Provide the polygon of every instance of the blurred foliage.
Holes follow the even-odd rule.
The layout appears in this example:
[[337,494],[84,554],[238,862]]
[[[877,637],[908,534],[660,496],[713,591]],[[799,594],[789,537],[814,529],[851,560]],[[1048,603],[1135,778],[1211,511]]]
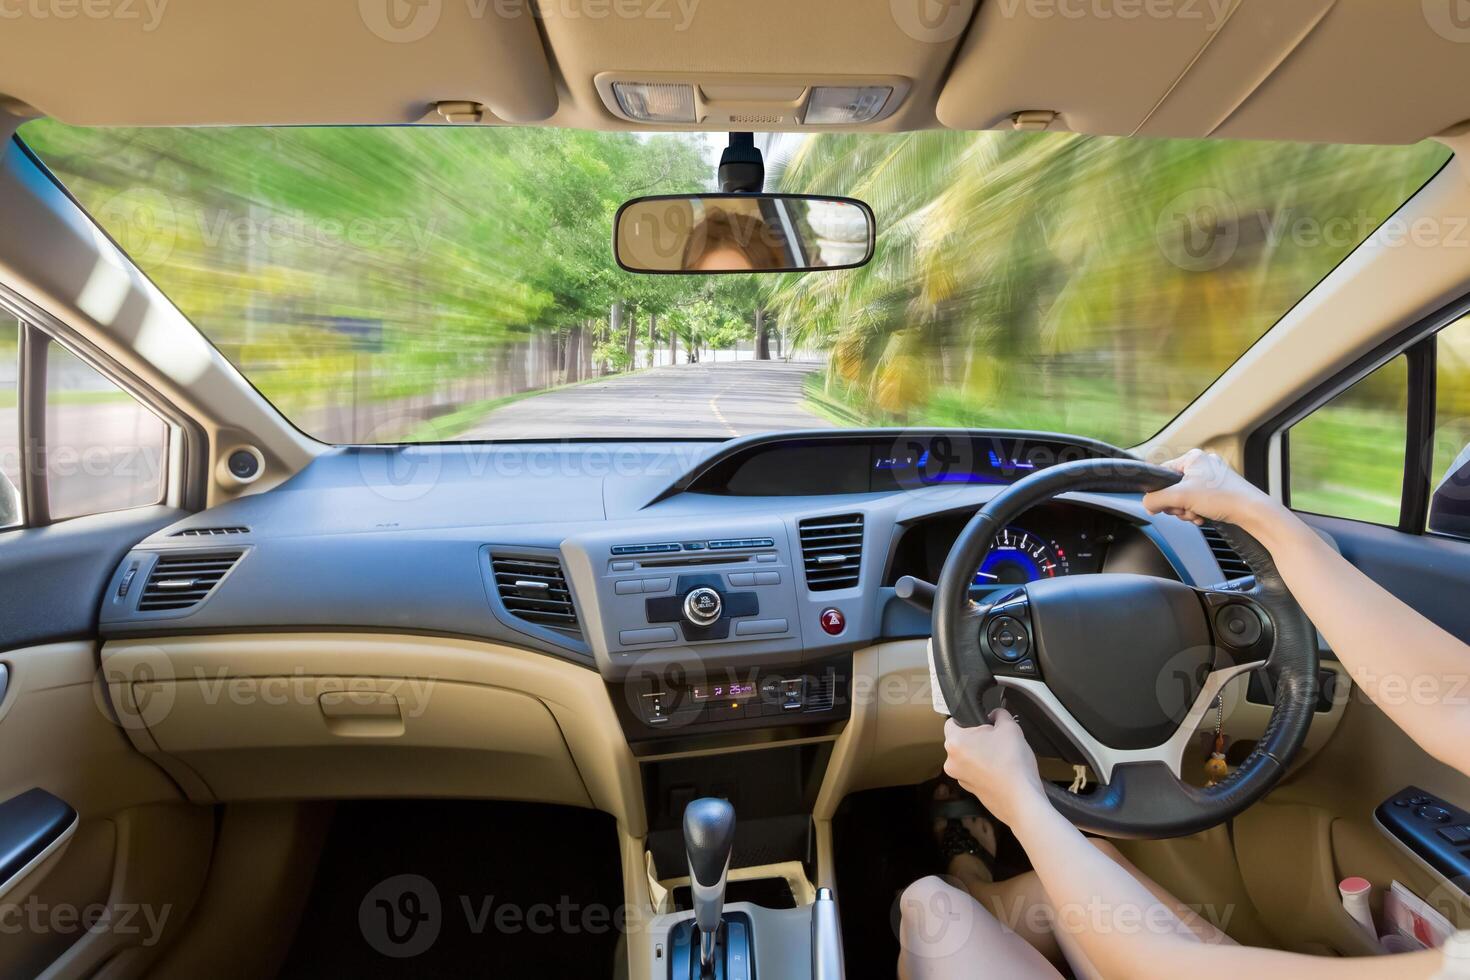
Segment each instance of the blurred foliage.
[[778,167],[783,188],[856,195],[872,204],[880,226],[876,256],[868,267],[843,275],[784,276],[770,303],[801,345],[831,351],[827,393],[875,421],[1028,427],[1082,433],[1127,446],[1147,438],[1186,405],[1432,175],[1450,155],[1443,146],[1375,147],[1246,142],[1093,138],[1063,134],[921,133],[890,135],[827,135],[805,141]]
[[[880,226],[875,260],[862,270],[773,277],[634,276],[618,270],[610,255],[611,216],[623,199],[640,194],[708,190],[714,171],[706,137],[497,128],[79,129],[37,120],[21,131],[40,156],[176,303],[267,396],[310,432],[345,439],[327,409],[352,400],[355,438],[358,399],[432,402],[431,411],[472,422],[475,407],[601,373],[646,366],[648,324],[654,318],[660,352],[677,336],[680,358],[749,340],[759,316],[785,337],[780,349],[822,356],[821,414],[850,423],[1034,426],[1134,445],[1167,422],[1424,182],[1449,155],[1440,144],[1394,147],[1090,138],[1066,135],[938,132],[777,137],[768,153],[768,188],[859,196],[872,204]],[[396,434],[423,432],[421,419]]]

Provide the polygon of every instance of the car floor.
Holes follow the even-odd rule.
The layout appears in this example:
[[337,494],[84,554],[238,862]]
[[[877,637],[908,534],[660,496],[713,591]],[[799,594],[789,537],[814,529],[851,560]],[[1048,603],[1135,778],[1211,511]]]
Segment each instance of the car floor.
[[338,805],[302,920],[280,976],[288,978],[354,977],[361,978],[500,976],[612,977],[618,947],[622,888],[615,820],[602,812],[555,806],[467,801],[363,801]]
[[[845,799],[833,822],[837,886],[842,927],[846,976],[851,980],[893,980],[898,956],[899,898],[904,888],[921,877],[945,873],[928,810],[933,788],[927,785],[870,790],[854,794]],[[1004,825],[997,826],[997,875],[1003,879],[1023,872],[1030,867],[1019,844]]]

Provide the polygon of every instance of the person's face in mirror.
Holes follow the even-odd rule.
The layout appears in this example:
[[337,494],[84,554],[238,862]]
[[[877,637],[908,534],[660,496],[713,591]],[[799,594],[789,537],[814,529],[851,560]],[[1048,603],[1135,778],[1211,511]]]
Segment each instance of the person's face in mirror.
[[698,258],[691,271],[752,271],[756,268],[748,256],[740,249],[728,244],[722,244],[704,252]]

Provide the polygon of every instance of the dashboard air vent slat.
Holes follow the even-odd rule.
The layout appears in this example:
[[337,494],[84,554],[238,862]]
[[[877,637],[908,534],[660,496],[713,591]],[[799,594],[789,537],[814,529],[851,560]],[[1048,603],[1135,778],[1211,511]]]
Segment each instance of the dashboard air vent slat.
[[209,596],[223,578],[237,563],[243,552],[234,551],[218,553],[190,553],[168,554],[160,556],[150,572],[137,606],[138,611],[182,610],[195,606]]
[[807,712],[832,710],[835,702],[835,671],[830,668],[821,675],[814,678],[815,683],[808,692],[803,710]]
[[1239,554],[1230,545],[1218,529],[1208,524],[1200,528],[1205,539],[1227,579],[1231,580],[1249,576],[1253,574],[1250,568]]
[[806,580],[810,591],[828,591],[856,586],[859,582],[863,539],[863,516],[859,513],[801,520],[799,530]]
[[220,527],[198,527],[186,528],[175,532],[170,536],[224,536],[246,534],[251,530],[246,526],[222,526]]
[[492,570],[497,590],[507,610],[513,615],[526,621],[564,632],[580,634],[579,624],[560,562],[555,559],[492,554],[491,559]]

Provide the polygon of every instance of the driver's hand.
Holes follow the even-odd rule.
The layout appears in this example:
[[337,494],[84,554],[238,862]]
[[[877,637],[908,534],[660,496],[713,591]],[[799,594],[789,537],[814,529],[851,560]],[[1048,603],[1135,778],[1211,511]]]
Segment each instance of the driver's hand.
[[1035,754],[1026,741],[1018,724],[1007,710],[998,709],[991,714],[991,724],[966,729],[950,718],[945,725],[945,746],[947,754],[944,771],[977,797],[996,818],[1011,826],[1022,820],[1037,802],[1048,805]]
[[1184,455],[1161,465],[1183,474],[1183,479],[1174,486],[1146,494],[1141,502],[1150,513],[1165,513],[1201,525],[1207,520],[1234,524],[1249,529],[1272,502],[1269,497],[1236,472],[1218,455],[1194,449]]

